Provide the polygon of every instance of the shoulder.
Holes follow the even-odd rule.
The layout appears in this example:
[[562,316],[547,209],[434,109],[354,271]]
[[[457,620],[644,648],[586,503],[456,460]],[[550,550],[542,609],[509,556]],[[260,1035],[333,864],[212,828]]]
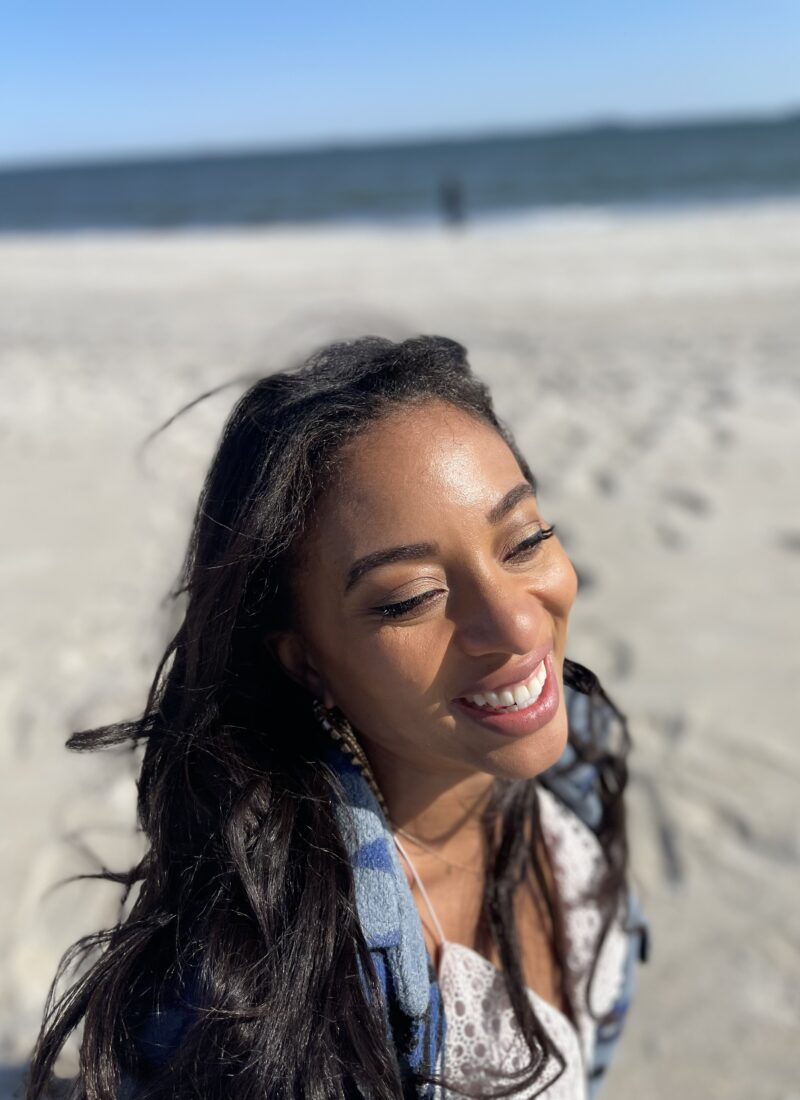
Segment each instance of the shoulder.
[[[569,719],[569,740],[558,763],[537,777],[541,828],[561,851],[562,867],[561,880],[569,900],[576,901],[582,889],[589,888],[605,861],[598,837],[603,823],[602,781],[601,769],[590,757],[604,754],[607,761],[621,732],[624,739],[628,735],[623,717],[605,698],[588,696],[568,687],[566,691]],[[639,897],[628,876],[614,919],[605,940],[599,944],[596,972],[586,996],[597,1016],[604,1015],[603,1023],[589,1022],[590,1095],[594,1099],[615,1053],[633,997],[638,963],[648,961],[651,928]],[[578,921],[589,919],[586,907],[579,907]],[[590,743],[594,751],[585,753],[581,750]]]

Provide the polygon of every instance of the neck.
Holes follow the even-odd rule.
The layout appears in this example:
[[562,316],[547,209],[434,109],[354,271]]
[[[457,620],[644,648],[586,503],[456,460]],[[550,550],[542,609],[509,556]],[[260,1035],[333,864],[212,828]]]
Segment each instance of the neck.
[[417,765],[373,743],[366,749],[373,774],[387,805],[392,826],[403,830],[439,851],[457,860],[460,854],[467,860],[480,849],[482,833],[481,818],[490,796],[495,777],[483,772],[435,771],[426,763]]

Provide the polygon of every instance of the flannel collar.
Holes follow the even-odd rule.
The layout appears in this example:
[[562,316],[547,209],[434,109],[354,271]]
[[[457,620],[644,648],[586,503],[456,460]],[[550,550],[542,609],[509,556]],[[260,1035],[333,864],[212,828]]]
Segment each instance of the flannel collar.
[[389,824],[371,788],[359,769],[335,742],[331,742],[327,761],[337,774],[345,793],[346,801],[336,806],[337,819],[353,869],[358,916],[369,950],[385,952],[400,1008],[410,1017],[423,1017],[428,1010],[430,995],[429,959],[418,912],[400,861]]

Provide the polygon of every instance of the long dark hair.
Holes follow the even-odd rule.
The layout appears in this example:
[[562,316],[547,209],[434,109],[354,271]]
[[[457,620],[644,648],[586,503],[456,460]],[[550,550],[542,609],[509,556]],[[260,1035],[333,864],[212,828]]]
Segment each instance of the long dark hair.
[[[297,368],[258,379],[238,401],[226,424],[201,493],[180,579],[173,594],[185,601],[185,613],[158,666],[141,719],[74,733],[67,745],[79,751],[129,743],[145,745],[138,787],[138,818],[147,842],[146,854],[130,872],[104,876],[125,885],[129,913],[112,928],[85,938],[62,960],[29,1071],[26,1100],[46,1096],[57,1055],[73,1030],[82,1025],[80,1072],[71,1095],[88,1100],[118,1100],[122,1078],[142,1082],[137,1097],[331,1100],[360,1094],[382,1100],[412,1095],[420,1080],[402,1080],[379,1004],[381,992],[356,912],[353,874],[333,810],[342,792],[333,769],[323,764],[323,734],[312,714],[310,695],[288,677],[263,645],[264,632],[290,627],[292,565],[316,501],[333,477],[338,449],[397,405],[442,399],[493,426],[511,448],[526,478],[535,483],[527,463],[493,408],[488,388],[472,374],[462,345],[442,337],[419,337],[399,343],[369,337],[326,347]],[[538,820],[534,783],[496,780],[484,830],[492,848],[483,907],[484,927],[497,946],[512,1003],[533,1057],[527,1085],[542,1076],[543,1051],[555,1051],[525,993],[512,903],[521,881],[533,874],[551,917],[563,972],[568,973],[561,912],[529,840]],[[622,739],[614,749],[592,729],[575,743],[578,762],[592,761],[597,770],[603,813],[597,829],[608,867],[598,895],[609,924],[626,887],[627,848],[622,796],[626,781],[627,727],[591,672],[567,659],[564,682],[621,723]],[[194,1004],[193,1022],[162,1066],[142,1056],[147,1019],[181,1001]],[[59,996],[55,991],[75,968],[72,984]]]

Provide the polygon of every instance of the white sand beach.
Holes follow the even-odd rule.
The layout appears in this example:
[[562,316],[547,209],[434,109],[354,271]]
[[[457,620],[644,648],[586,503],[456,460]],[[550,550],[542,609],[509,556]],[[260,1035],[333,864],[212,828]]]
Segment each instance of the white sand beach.
[[0,595],[3,599],[0,662],[0,1060],[9,1083],[29,1052],[58,958],[70,941],[115,919],[117,895],[108,885],[83,882],[47,892],[60,878],[92,869],[92,855],[118,869],[135,856],[133,760],[129,754],[77,756],[62,748],[69,731],[138,714],[171,622],[163,598],[177,575],[193,506],[221,424],[240,387],[224,391],[188,413],[141,453],[144,437],[199,392],[241,375],[272,371],[331,338],[374,332],[396,338],[419,332],[446,334],[465,344],[538,475],[544,517],[555,523],[583,581],[570,626],[571,656],[593,668],[629,719],[632,736],[630,807],[633,875],[652,926],[652,959],[638,970],[636,1000],[604,1094],[607,1100],[798,1100],[800,1016],[800,744],[797,713],[800,669],[800,205],[789,202],[647,215],[586,214],[489,224],[452,234],[439,229],[346,228],[0,239]]

